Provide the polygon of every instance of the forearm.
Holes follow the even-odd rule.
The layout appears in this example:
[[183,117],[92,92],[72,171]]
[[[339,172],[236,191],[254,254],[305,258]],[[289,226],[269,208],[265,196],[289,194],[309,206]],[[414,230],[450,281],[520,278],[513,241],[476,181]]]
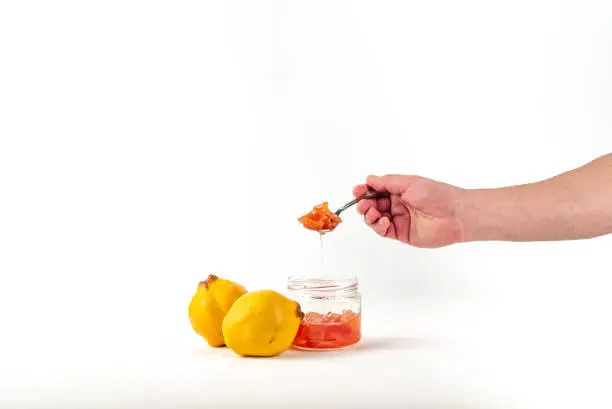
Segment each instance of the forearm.
[[458,204],[459,208],[458,213],[463,229],[463,241],[489,241],[493,240],[514,241],[542,241],[569,240],[590,238],[612,233],[612,153],[599,158],[582,167],[541,182],[496,189],[468,190],[463,191]]

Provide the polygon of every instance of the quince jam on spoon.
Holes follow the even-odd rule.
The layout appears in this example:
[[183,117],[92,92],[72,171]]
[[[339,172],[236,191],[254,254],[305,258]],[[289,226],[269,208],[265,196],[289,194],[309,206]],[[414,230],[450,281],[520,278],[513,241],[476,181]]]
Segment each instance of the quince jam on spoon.
[[341,218],[329,210],[328,202],[325,202],[316,206],[308,213],[297,220],[306,228],[320,232],[326,232],[334,229],[342,222]]
[[349,202],[335,212],[330,212],[328,205],[328,201],[314,207],[312,211],[298,219],[302,225],[308,229],[317,231],[322,234],[330,231],[336,228],[342,221],[340,214],[363,199],[380,199],[389,197],[389,193],[372,190],[368,190],[367,192]]

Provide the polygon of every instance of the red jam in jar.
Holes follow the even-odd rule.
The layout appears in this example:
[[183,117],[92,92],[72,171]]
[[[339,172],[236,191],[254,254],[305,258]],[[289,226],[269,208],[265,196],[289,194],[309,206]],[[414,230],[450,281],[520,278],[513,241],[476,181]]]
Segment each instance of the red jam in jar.
[[293,342],[294,347],[309,349],[336,349],[348,347],[358,343],[361,338],[361,314],[348,310],[344,310],[341,314],[331,313],[329,312],[324,315],[314,312],[307,312],[300,325],[295,339]]
[[288,288],[291,297],[300,303],[302,310],[305,314],[293,343],[294,348],[304,350],[318,351],[343,349],[357,345],[361,339],[361,297],[358,291],[358,282],[356,278],[340,279],[319,279],[290,277]]

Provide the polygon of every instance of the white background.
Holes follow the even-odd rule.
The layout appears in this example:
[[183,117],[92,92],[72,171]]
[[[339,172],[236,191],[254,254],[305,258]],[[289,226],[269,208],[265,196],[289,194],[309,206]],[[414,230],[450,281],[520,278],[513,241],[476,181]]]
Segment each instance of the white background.
[[335,207],[351,199],[351,188],[371,173],[415,173],[465,187],[493,187],[538,180],[582,164],[612,149],[612,5],[609,1],[484,0],[448,1],[169,1],[1,1],[0,5],[0,408],[145,407],[288,407],[543,408],[610,407],[612,370],[610,238],[571,243],[527,244],[481,243],[422,251],[376,237],[352,211],[325,244],[328,271],[359,276],[364,297],[364,344],[361,350],[339,354],[304,354],[291,351],[277,359],[239,359],[227,349],[208,349],[189,327],[186,308],[197,282],[212,272],[256,289],[284,290],[287,275],[313,273],[318,267],[318,237],[302,229],[294,219],[325,199]]

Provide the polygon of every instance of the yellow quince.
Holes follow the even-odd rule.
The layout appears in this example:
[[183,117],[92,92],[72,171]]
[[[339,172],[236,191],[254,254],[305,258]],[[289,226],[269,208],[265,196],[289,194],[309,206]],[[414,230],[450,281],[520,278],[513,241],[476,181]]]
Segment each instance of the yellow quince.
[[196,292],[191,301],[188,310],[188,315],[192,326],[196,333],[203,337],[211,347],[223,346],[225,343],[222,331],[222,324],[223,320],[230,308],[237,299],[247,292],[244,287],[234,282],[220,278],[211,274],[206,280],[199,283]]
[[274,291],[268,290],[249,292],[239,298],[232,306],[223,321],[222,330],[226,345],[240,356],[253,356],[266,357],[279,355],[290,347],[296,335],[300,322],[304,316],[298,303]]

